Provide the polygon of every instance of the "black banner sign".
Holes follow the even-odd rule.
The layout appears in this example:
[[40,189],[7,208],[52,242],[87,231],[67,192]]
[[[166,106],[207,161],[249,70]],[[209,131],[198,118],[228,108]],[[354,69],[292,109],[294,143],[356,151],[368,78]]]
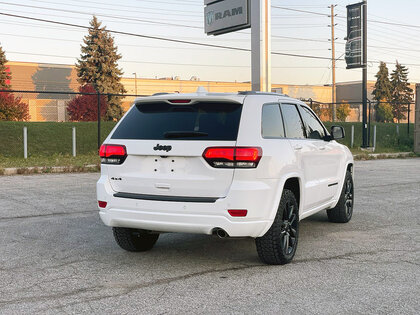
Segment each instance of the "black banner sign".
[[363,67],[362,54],[362,39],[363,33],[362,24],[362,9],[363,3],[355,3],[357,4],[347,5],[347,38],[345,54],[345,58],[347,65],[347,69],[358,68]]

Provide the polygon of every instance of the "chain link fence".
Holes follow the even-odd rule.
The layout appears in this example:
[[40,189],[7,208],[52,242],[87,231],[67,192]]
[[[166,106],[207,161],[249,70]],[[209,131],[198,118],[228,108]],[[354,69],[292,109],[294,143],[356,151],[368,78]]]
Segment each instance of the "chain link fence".
[[[104,94],[79,92],[37,91],[11,90],[0,93],[12,93],[21,103],[26,104],[28,116],[26,121],[0,121],[0,156],[9,157],[24,157],[52,155],[75,155],[97,154],[98,147],[117,123],[116,119],[112,120],[98,119],[98,111],[104,118],[105,106],[101,99],[115,96],[120,97],[123,111],[127,111],[136,97],[142,95],[114,94]],[[393,148],[410,151],[413,145],[413,138],[414,104],[405,104],[402,108],[400,123],[378,123],[378,110],[374,103],[370,103],[368,114],[369,120],[369,142],[371,146],[376,142],[378,148]],[[346,137],[342,142],[350,147],[361,147],[361,138],[362,104],[358,102],[325,103],[310,99],[304,100],[329,128],[333,124],[345,127]],[[88,117],[75,116],[71,109],[72,102],[74,106],[89,113]],[[336,108],[337,118],[336,122],[332,123],[334,106]],[[377,137],[375,141],[374,132],[375,127]]]
[[[96,154],[100,142],[101,144],[117,122],[117,118],[110,121],[104,119],[107,105],[107,98],[115,96],[120,97],[122,110],[127,111],[136,97],[142,95],[91,93],[75,92],[41,91],[10,90],[0,92],[4,95],[11,94],[15,97],[15,107],[9,111],[26,110],[26,121],[17,121],[13,118],[0,121],[0,131],[1,137],[0,156],[9,157],[26,157],[48,155]],[[89,114],[79,119],[81,114],[71,110],[72,105]],[[97,114],[101,113],[101,119]],[[8,117],[14,116],[9,113]]]

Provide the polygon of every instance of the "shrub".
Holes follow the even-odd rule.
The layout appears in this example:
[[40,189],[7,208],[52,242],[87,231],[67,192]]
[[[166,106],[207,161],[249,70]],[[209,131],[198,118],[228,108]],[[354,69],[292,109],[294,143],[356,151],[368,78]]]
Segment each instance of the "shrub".
[[350,105],[347,103],[343,103],[338,106],[337,106],[336,110],[336,114],[338,121],[345,122],[346,119],[350,113]]
[[29,105],[21,101],[21,97],[15,97],[12,93],[8,92],[0,92],[0,120],[7,121],[27,121],[30,119],[29,110]]
[[391,104],[387,103],[380,103],[375,106],[376,110],[376,121],[379,122],[393,122],[393,109]]
[[[74,98],[67,103],[67,111],[69,115],[71,121],[96,121],[98,113],[97,104],[97,94],[93,95],[81,95]],[[101,107],[100,114],[103,119],[107,110],[107,104],[105,96],[101,95],[100,99],[100,103]],[[84,85],[79,88],[80,93],[96,93],[95,89],[90,85]]]

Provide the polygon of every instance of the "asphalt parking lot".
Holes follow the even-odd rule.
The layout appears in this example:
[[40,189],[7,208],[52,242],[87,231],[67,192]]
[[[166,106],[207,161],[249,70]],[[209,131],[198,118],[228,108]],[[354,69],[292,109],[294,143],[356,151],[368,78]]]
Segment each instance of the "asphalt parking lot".
[[96,173],[0,177],[0,314],[33,313],[53,314],[60,313],[139,313],[146,314],[210,313],[329,314],[377,314],[381,313],[418,314],[420,307],[420,261],[419,257],[420,231],[420,159],[404,159],[355,162],[355,211],[352,221],[347,224],[333,224],[328,222],[324,211],[301,222],[298,250],[293,263],[283,266],[266,266],[259,263],[253,239],[230,240],[191,234],[166,234],[161,237],[153,250],[146,253],[129,253],[122,250],[115,243],[110,229],[102,224],[97,213],[95,194]]

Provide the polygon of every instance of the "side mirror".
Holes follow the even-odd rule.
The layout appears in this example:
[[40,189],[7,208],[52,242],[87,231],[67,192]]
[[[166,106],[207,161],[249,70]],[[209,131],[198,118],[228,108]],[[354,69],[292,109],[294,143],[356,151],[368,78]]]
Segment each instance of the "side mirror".
[[343,127],[339,126],[333,126],[331,127],[331,131],[330,133],[333,140],[339,139],[343,139],[345,136],[345,132]]

